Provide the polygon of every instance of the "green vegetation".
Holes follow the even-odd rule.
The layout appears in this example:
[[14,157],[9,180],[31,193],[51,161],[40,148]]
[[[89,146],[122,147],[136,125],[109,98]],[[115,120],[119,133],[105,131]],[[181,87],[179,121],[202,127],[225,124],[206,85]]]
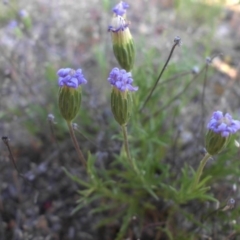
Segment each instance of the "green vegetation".
[[[85,208],[90,209],[89,214],[100,216],[101,220],[97,223],[97,227],[116,225],[117,229],[114,240],[128,239],[144,239],[194,240],[201,239],[205,236],[211,236],[214,228],[218,236],[229,236],[233,231],[236,236],[240,234],[239,219],[239,207],[231,208],[228,200],[235,197],[230,188],[239,181],[240,171],[239,151],[232,138],[227,147],[220,154],[209,159],[201,175],[197,169],[204,155],[200,152],[205,148],[206,123],[210,114],[216,110],[212,103],[208,105],[208,96],[213,90],[209,89],[208,82],[214,74],[210,63],[205,61],[206,56],[191,51],[200,44],[206,54],[211,54],[213,30],[206,38],[195,41],[191,49],[177,44],[172,56],[180,56],[169,63],[149,100],[146,101],[166,61],[171,48],[174,43],[173,39],[164,40],[171,46],[165,49],[166,53],[159,53],[159,49],[153,47],[140,49],[147,44],[148,39],[142,38],[141,42],[134,38],[137,59],[132,71],[134,85],[138,86],[139,90],[131,96],[133,101],[129,109],[125,106],[128,99],[122,99],[120,95],[114,98],[114,104],[122,100],[121,105],[127,108],[124,120],[118,121],[123,126],[128,120],[127,127],[128,131],[127,138],[129,144],[130,154],[126,150],[126,140],[114,118],[111,114],[107,115],[105,124],[97,121],[99,112],[111,109],[110,97],[111,87],[100,89],[106,100],[102,109],[91,109],[91,90],[82,89],[83,105],[78,116],[74,121],[79,124],[80,132],[90,140],[90,145],[95,147],[86,150],[84,143],[82,151],[87,157],[86,175],[84,179],[72,173],[70,169],[63,166],[64,171],[71,180],[79,185],[77,205],[72,214]],[[20,118],[24,112],[29,118],[22,123],[33,136],[39,133],[48,113],[51,112],[57,120],[58,125],[54,127],[56,138],[60,141],[67,137],[67,127],[62,120],[57,105],[57,88],[56,65],[48,61],[42,68],[42,73],[48,86],[45,90],[46,98],[50,100],[45,106],[29,104],[23,111],[14,108],[9,112]],[[207,5],[202,1],[179,0],[174,2],[174,6],[181,23],[192,21],[192,27],[203,23],[214,29],[222,10],[221,5]],[[93,48],[95,70],[99,73],[94,72],[96,79],[90,81],[99,81],[98,88],[107,78],[107,74],[110,70],[110,64],[106,60],[105,50],[110,49],[106,43],[100,43]],[[107,152],[108,158],[101,168],[99,168],[97,151]],[[97,146],[96,139],[101,130],[109,139],[103,139],[104,149]],[[110,1],[105,0],[103,8],[107,10],[111,9]],[[8,116],[1,112],[1,119],[6,121]],[[71,61],[65,61],[64,65],[71,65]],[[122,113],[118,108],[116,115]],[[194,67],[199,66],[199,71]]]

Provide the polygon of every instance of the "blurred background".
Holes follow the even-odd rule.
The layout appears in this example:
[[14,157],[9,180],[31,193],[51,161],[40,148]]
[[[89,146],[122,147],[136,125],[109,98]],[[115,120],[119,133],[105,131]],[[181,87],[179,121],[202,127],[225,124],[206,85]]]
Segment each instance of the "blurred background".
[[[11,150],[24,179],[17,173],[9,157],[9,151],[4,143],[0,143],[0,206],[1,214],[0,239],[111,239],[110,229],[95,229],[94,224],[99,220],[87,214],[88,208],[73,216],[70,214],[75,206],[77,185],[73,184],[62,171],[61,166],[71,169],[72,173],[81,175],[83,171],[79,166],[67,131],[67,127],[59,112],[57,104],[58,89],[56,72],[61,68],[69,67],[74,69],[81,68],[88,82],[83,88],[82,110],[76,120],[78,131],[85,135],[79,134],[77,136],[85,154],[89,148],[99,158],[99,167],[111,158],[107,149],[117,151],[121,144],[110,139],[118,130],[111,114],[109,99],[111,89],[107,81],[108,74],[112,68],[118,65],[113,55],[110,34],[107,29],[112,17],[111,8],[119,2],[107,0],[90,0],[86,1],[76,0],[8,0],[0,2],[0,135],[9,137]],[[181,105],[179,125],[181,130],[181,145],[187,149],[185,155],[189,157],[192,153],[191,142],[199,136],[199,119],[207,119],[214,110],[228,111],[239,119],[240,115],[240,73],[240,2],[232,0],[137,0],[129,2],[130,8],[127,14],[136,49],[136,65],[133,73],[136,77],[136,85],[140,85],[139,71],[144,68],[147,74],[145,79],[148,89],[152,86],[172,47],[174,38],[180,35],[182,42],[181,46],[175,50],[168,69],[163,77],[163,81],[179,73],[200,69],[205,65],[206,57],[215,57],[209,67],[207,86],[204,93],[205,103],[204,112],[199,113],[204,79],[191,85],[191,88],[174,99],[173,106]],[[183,78],[171,86],[175,91],[184,87],[187,80]],[[153,108],[150,101],[148,108]],[[48,118],[49,113],[55,118]],[[94,144],[86,139],[93,139]]]

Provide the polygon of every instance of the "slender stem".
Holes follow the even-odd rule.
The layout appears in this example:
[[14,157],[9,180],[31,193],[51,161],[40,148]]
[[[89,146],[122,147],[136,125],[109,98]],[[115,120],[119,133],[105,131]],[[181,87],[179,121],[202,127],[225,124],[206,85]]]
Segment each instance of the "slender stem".
[[[207,78],[209,65],[207,62],[206,65],[204,77],[203,87],[201,99],[201,119],[202,117],[201,126],[201,134],[203,137],[204,133],[204,129],[205,123],[204,121],[205,117],[205,95],[207,83]],[[202,143],[203,145],[203,142]]]
[[9,138],[5,136],[3,137],[2,138],[3,142],[4,142],[8,149],[11,161],[14,167],[19,174],[20,174],[20,173],[17,166],[12,152],[10,146],[9,142]]
[[67,122],[71,138],[75,148],[77,152],[77,154],[81,162],[86,169],[86,161],[82,153],[82,151],[81,151],[77,140],[73,129],[72,124],[71,122]]
[[161,87],[163,84],[166,84],[172,81],[177,80],[182,77],[187,75],[192,74],[192,71],[183,71],[185,72],[178,73],[169,78],[164,81],[163,80],[160,84]]
[[165,70],[171,58],[173,53],[176,46],[179,45],[179,41],[175,41],[174,45],[173,45],[169,55],[166,62],[165,63],[155,83],[150,92],[145,101],[140,109],[140,113],[142,111],[146,104],[149,100],[153,93],[153,92],[155,89],[157,85]]
[[124,146],[127,156],[129,162],[132,167],[134,168],[134,166],[130,153],[129,146],[128,142],[127,129],[126,125],[122,125],[122,127],[121,125],[124,139]]
[[[10,146],[9,141],[10,141],[8,137],[4,136],[3,135],[2,139],[4,143],[7,147],[10,157],[10,159],[16,171],[21,178],[22,178],[29,184],[38,191],[42,189],[45,189],[43,188],[40,189],[35,187],[30,180],[26,178],[23,174],[21,174],[18,168],[14,157]],[[1,205],[0,207],[1,209]]]
[[204,168],[207,162],[211,156],[209,153],[206,153],[202,160],[201,161],[196,173],[194,181],[192,185],[192,189],[196,189],[197,186],[199,182]]
[[56,137],[54,129],[54,119],[49,118],[48,120],[50,128],[51,134],[51,135],[53,142],[55,142],[56,145],[58,149],[60,149],[59,144]]

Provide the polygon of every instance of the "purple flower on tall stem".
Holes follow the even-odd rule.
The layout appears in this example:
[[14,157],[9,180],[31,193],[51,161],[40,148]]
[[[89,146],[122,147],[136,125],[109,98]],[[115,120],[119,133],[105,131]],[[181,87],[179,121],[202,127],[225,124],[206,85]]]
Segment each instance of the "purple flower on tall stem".
[[82,96],[81,89],[80,85],[88,83],[86,79],[85,79],[81,69],[74,70],[70,68],[63,68],[58,70],[57,74],[59,78],[58,79],[58,83],[60,87],[59,89],[58,98],[58,104],[60,112],[62,116],[66,121],[68,126],[73,143],[76,150],[79,158],[82,164],[86,167],[86,161],[79,146],[78,142],[75,135],[74,130],[72,126],[72,122],[77,115],[80,109]]
[[218,111],[214,112],[211,119],[208,124],[208,129],[211,130],[216,133],[221,134],[222,137],[227,137],[230,135],[236,133],[239,129],[240,131],[240,121],[236,120],[233,120],[232,116],[230,114],[226,113],[225,116],[221,111]]
[[117,68],[113,68],[109,75],[109,76],[108,80],[111,85],[115,87],[122,92],[128,91],[128,90],[133,92],[138,90],[138,87],[134,87],[132,86],[133,80],[131,73],[132,72],[125,72],[127,71],[123,69],[121,70]]
[[109,83],[113,86],[111,94],[111,106],[112,112],[116,121],[121,125],[119,126],[126,126],[131,115],[132,111],[132,105],[133,107],[132,100],[132,92],[138,91],[138,87],[133,87],[132,85],[133,81],[131,73],[123,69],[121,70],[117,68],[113,68],[109,75],[108,79]]
[[108,28],[108,31],[111,32],[113,47],[113,51],[116,58],[121,67],[127,71],[131,71],[133,67],[135,58],[135,52],[133,39],[131,33],[129,29],[129,24],[126,19],[126,11],[129,7],[130,6],[126,3],[121,1],[120,3],[116,5],[113,9],[114,14],[113,15],[111,23]]
[[63,68],[59,70],[58,69],[57,75],[59,76],[58,81],[59,86],[61,87],[65,86],[73,88],[78,88],[80,85],[88,83],[87,82],[87,80],[85,79],[81,69],[73,70],[75,69],[67,68]]

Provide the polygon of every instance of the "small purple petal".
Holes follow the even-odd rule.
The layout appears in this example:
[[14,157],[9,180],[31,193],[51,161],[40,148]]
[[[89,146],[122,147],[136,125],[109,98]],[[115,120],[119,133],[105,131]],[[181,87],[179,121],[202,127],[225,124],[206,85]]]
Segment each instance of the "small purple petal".
[[138,89],[138,87],[134,87],[130,85],[128,85],[129,92],[130,91],[137,91]]
[[70,87],[77,88],[78,86],[78,79],[74,77],[73,77],[69,80],[68,81],[66,84]]
[[213,115],[214,119],[218,120],[222,118],[223,117],[223,113],[221,111],[217,111],[213,113]]
[[68,75],[70,73],[71,69],[72,68],[61,68],[63,69],[59,69],[57,73],[58,76],[60,77],[64,77]]
[[112,10],[116,15],[118,15],[122,16],[126,13],[126,9],[130,8],[128,7],[130,6],[126,3],[122,1],[120,3],[115,6]]
[[87,82],[87,80],[86,79],[82,77],[80,80],[78,77],[78,84],[80,85],[88,83]]
[[229,132],[225,131],[221,133],[222,137],[227,137],[231,134]]

